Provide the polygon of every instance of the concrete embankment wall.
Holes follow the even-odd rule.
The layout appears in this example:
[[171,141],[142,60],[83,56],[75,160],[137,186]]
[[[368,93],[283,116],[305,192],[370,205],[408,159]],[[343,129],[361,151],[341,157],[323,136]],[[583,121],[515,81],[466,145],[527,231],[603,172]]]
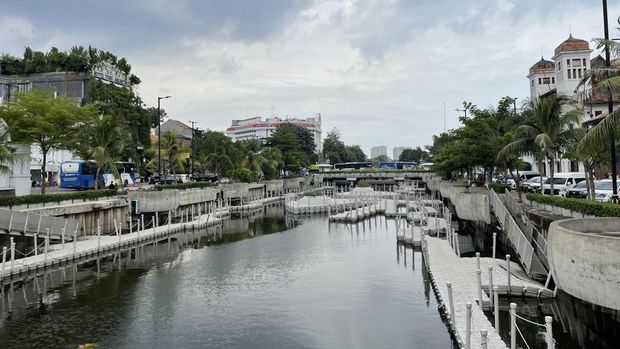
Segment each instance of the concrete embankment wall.
[[126,198],[118,198],[114,199],[60,205],[43,207],[21,210],[21,212],[29,212],[49,216],[60,217],[77,220],[79,223],[78,235],[90,235],[96,233],[97,221],[98,219],[104,234],[108,234],[114,231],[114,221],[125,224],[129,219],[130,215],[129,204]]
[[[465,185],[448,182],[441,182],[439,185],[439,189],[442,197],[449,199],[455,208],[457,216],[461,219],[466,220],[480,221],[490,225],[491,222],[491,216],[489,199],[487,195],[483,193],[465,193]],[[431,186],[436,187],[435,182]]]
[[592,219],[572,219],[556,221],[550,224],[548,240],[548,257],[555,281],[559,288],[577,298],[612,309],[620,310],[620,218],[596,218]]

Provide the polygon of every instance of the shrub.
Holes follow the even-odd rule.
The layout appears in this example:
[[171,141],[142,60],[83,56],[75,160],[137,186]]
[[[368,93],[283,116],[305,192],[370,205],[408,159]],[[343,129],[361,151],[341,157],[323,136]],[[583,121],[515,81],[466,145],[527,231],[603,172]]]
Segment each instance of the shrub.
[[166,189],[178,189],[180,190],[196,188],[204,188],[211,187],[213,184],[210,182],[188,182],[190,183],[170,184],[161,184],[155,185],[155,189],[159,191]]
[[528,193],[526,195],[527,199],[531,201],[563,208],[584,214],[599,217],[620,217],[620,205],[610,203],[606,203],[585,199],[567,198],[563,197]]
[[239,168],[241,169],[237,169],[230,171],[229,176],[229,177],[239,182],[250,183],[252,182],[256,182],[256,176],[254,172],[246,168]]
[[490,183],[488,187],[497,193],[505,193],[506,189],[510,191],[510,186],[505,184],[499,183]]
[[71,200],[85,200],[89,201],[104,197],[109,197],[118,195],[118,191],[115,189],[106,189],[102,190],[94,190],[74,192],[70,192],[58,194],[36,195],[30,195],[14,197],[4,197],[0,198],[0,207],[11,207],[21,205],[29,205],[55,202],[56,203]]

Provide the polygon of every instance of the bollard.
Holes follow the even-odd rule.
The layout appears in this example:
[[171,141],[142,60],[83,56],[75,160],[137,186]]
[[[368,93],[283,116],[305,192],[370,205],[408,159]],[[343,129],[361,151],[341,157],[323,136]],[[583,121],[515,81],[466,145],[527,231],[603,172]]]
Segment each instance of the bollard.
[[76,251],[77,235],[77,231],[78,230],[74,231],[73,238],[73,256],[75,259]]
[[13,270],[15,259],[15,245],[14,238],[12,237],[10,237],[10,244],[11,252],[10,250],[11,258],[11,270]]
[[493,233],[493,237],[492,250],[492,258],[495,259],[496,255],[496,245],[497,233]]
[[44,254],[45,252],[44,259],[44,267],[46,263],[47,265],[48,252],[49,248],[49,244],[50,232],[49,228],[46,229],[45,245]]
[[480,309],[483,309],[482,287],[481,280],[481,271],[479,268],[476,272],[477,277],[478,291],[478,297]]
[[452,287],[451,282],[447,282],[446,287],[447,285],[448,295],[449,305],[450,317],[452,324],[453,327],[456,328],[455,316],[453,298]]
[[64,250],[65,240],[65,232],[66,228],[62,228],[61,231],[61,245]]
[[493,288],[494,298],[493,296],[494,304],[494,316],[495,328],[498,333],[499,333],[499,295],[498,286],[494,286]]
[[552,331],[552,324],[553,320],[551,316],[545,316],[545,323],[546,331],[545,338],[547,346],[547,349],[554,349],[554,343]]
[[101,232],[101,228],[98,224],[97,229],[97,249],[98,253],[100,249],[100,242]]
[[2,267],[0,275],[1,278],[4,274],[5,267],[6,261],[7,247],[5,246],[2,251]]
[[145,215],[141,214],[141,229],[143,230],[145,229],[144,216]]
[[476,256],[477,270],[481,270],[480,265],[480,253],[478,252],[476,252],[475,255]]
[[517,339],[516,332],[516,310],[517,306],[516,303],[510,303],[510,349],[516,349],[516,337]]
[[510,297],[511,293],[511,280],[510,261],[510,254],[508,254],[506,255],[507,265],[507,282],[508,294]]
[[493,283],[493,268],[492,266],[488,266],[488,292],[490,300],[490,307],[492,307],[494,306]]
[[37,256],[38,254],[38,234],[36,233],[34,233],[34,255]]
[[486,329],[482,329],[480,330],[481,342],[481,349],[487,349],[487,337],[488,333]]
[[455,233],[455,236],[456,240],[455,238],[456,250],[457,254],[460,258],[461,255],[460,254],[460,245],[459,240],[458,233]]
[[471,323],[472,309],[472,305],[469,301],[466,304],[466,338],[465,347],[466,349],[470,349],[471,347]]

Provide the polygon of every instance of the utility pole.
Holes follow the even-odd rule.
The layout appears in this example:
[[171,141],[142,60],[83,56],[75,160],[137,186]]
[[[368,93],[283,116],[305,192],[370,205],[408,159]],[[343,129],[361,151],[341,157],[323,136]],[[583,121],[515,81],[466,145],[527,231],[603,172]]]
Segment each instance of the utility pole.
[[[610,135],[611,165],[612,187],[612,203],[618,203],[617,171],[617,162],[616,149],[615,134]],[[605,40],[609,42],[608,16],[607,9],[607,0],[603,0],[603,10],[604,30]],[[613,110],[613,102],[611,89],[608,89],[608,116],[612,114]],[[610,64],[610,51],[609,46],[607,43],[605,46],[605,53],[606,65],[609,70]],[[607,77],[609,78],[609,73],[607,73]]]
[[194,171],[194,162],[195,152],[194,148],[195,130],[195,126],[196,122],[190,120],[192,133],[190,147],[190,175],[193,175]]
[[161,113],[161,100],[171,98],[171,96],[167,95],[169,96],[163,96],[157,97],[158,123],[158,170],[159,180],[161,180],[162,173],[161,168],[162,159],[161,154],[161,120],[162,122]]
[[513,106],[514,116],[516,116],[517,115],[516,100],[519,98],[515,97],[513,100]]

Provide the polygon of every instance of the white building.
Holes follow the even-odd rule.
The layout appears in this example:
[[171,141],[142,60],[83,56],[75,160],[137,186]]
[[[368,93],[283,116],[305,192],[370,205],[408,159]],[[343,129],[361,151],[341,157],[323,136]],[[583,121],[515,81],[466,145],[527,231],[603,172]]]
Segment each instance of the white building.
[[14,144],[10,144],[10,136],[4,132],[6,132],[6,125],[3,120],[0,120],[0,133],[4,146],[10,146],[15,153],[22,154],[23,157],[12,163],[4,163],[0,165],[9,167],[11,173],[6,173],[0,172],[0,193],[3,195],[13,196],[11,195],[20,196],[31,194],[30,158],[30,145]]
[[[530,99],[535,100],[556,94],[571,97],[585,98],[584,103],[586,111],[582,122],[595,117],[602,117],[607,110],[607,102],[606,97],[596,93],[585,93],[590,90],[590,86],[578,86],[581,80],[592,66],[599,67],[604,66],[604,60],[599,56],[591,60],[590,56],[592,52],[588,41],[575,38],[571,36],[557,46],[551,61],[542,58],[529,69],[528,77],[530,88]],[[577,162],[561,158],[561,153],[554,166],[556,172],[579,172],[584,171],[583,165]],[[523,159],[530,164],[532,169],[546,174],[550,173],[549,162],[545,162],[545,167],[541,172],[532,156],[527,156]]]
[[261,117],[257,117],[240,120],[233,120],[231,126],[226,129],[226,133],[234,141],[239,141],[255,139],[261,140],[265,140],[273,134],[278,126],[283,124],[288,123],[303,127],[307,129],[313,134],[317,152],[322,152],[321,129],[321,114],[316,114],[316,116],[304,119],[292,118],[286,118],[284,119],[277,117],[268,118],[263,121]]
[[379,145],[381,146],[377,146],[371,147],[371,159],[378,158],[376,157],[383,156],[387,156],[387,147],[383,145]]
[[400,146],[402,147],[394,147],[393,150],[393,156],[392,160],[397,161],[399,160],[400,156],[405,149],[412,149],[409,147],[404,147]]

